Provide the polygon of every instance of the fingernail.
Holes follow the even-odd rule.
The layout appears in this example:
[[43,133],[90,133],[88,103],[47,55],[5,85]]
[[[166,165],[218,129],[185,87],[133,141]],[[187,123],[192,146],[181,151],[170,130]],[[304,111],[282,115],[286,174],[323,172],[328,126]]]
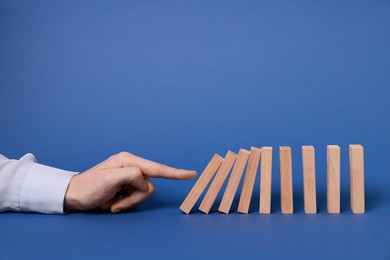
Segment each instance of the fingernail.
[[197,175],[197,172],[193,170],[189,171],[191,172],[191,174],[193,177],[194,179]]

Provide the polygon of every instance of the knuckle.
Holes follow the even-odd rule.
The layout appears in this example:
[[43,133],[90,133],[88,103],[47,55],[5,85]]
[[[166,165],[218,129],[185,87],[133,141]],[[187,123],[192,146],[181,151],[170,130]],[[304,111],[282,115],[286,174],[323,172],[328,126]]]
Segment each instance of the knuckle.
[[107,184],[111,184],[112,182],[112,176],[106,172],[102,172],[101,177],[102,182]]
[[166,172],[167,166],[167,165],[161,163],[157,163],[156,168],[158,173],[161,173]]
[[157,173],[162,174],[165,176],[169,178],[172,178],[173,176],[172,172],[169,169],[170,167],[166,165],[161,163],[157,163]]
[[154,194],[156,190],[154,185],[150,185],[148,192],[149,196],[150,195]]
[[167,165],[165,165],[161,163],[155,163],[157,164],[156,167],[158,172],[159,172],[163,171],[166,166]]
[[131,154],[130,153],[126,151],[121,151],[123,152],[120,152],[115,155],[114,156],[119,159],[124,159],[128,158]]
[[126,151],[121,151],[123,152],[120,152],[109,157],[108,160],[114,162],[112,163],[121,164],[121,162],[127,161],[132,155],[132,154]]
[[144,176],[143,175],[141,169],[137,167],[131,167],[132,174],[133,174],[135,178],[139,178]]

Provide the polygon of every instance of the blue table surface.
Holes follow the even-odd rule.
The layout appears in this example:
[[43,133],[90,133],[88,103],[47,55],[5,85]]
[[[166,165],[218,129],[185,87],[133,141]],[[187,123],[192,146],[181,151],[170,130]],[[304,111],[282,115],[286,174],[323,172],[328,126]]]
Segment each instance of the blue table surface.
[[[51,215],[9,212],[0,214],[0,259],[144,258],[223,258],[228,259],[258,257],[269,259],[390,259],[390,169],[388,161],[390,142],[390,1],[355,1],[151,1],[20,1],[2,0],[0,4],[0,152],[10,158],[18,158],[29,151],[35,154],[40,163],[81,172],[114,154],[123,150],[177,167],[195,169],[200,173],[214,153],[224,155],[227,151],[266,145],[274,147],[272,194],[272,215],[258,215],[259,176],[256,180],[250,215],[236,214],[238,193],[230,215],[217,213],[220,193],[210,215],[201,214],[196,208],[188,216],[178,209],[195,181],[154,180],[157,191],[148,201],[133,210],[119,214],[92,212]],[[355,215],[350,212],[349,187],[348,144],[359,143],[365,147],[366,214]],[[338,144],[341,148],[341,215],[331,215],[326,212],[326,144]],[[318,215],[305,215],[303,208],[301,145],[316,146]],[[294,215],[281,215],[280,208],[278,150],[279,145],[291,145],[293,153]]]

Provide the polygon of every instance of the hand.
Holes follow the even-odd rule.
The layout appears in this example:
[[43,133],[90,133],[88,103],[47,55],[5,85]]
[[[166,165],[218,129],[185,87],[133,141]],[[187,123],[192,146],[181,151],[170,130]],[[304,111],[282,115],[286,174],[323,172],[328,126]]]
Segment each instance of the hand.
[[146,200],[156,190],[149,178],[161,178],[181,180],[189,180],[196,177],[196,172],[192,171],[174,168],[158,163],[141,158],[127,152],[122,152],[112,156],[105,161],[82,173],[72,177],[65,196],[64,203],[64,209],[66,212],[75,211],[80,211],[98,208],[105,210],[109,210],[114,213],[129,209]]

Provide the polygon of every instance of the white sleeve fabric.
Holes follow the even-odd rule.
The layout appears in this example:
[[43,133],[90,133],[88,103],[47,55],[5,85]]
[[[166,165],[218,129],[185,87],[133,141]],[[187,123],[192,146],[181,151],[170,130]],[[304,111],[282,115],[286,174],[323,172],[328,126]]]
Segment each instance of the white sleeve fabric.
[[5,211],[31,212],[55,214],[64,214],[64,199],[67,188],[71,179],[77,172],[67,171],[47,166],[37,163],[36,158],[31,154],[27,154],[18,160],[12,160],[0,155],[0,212]]

